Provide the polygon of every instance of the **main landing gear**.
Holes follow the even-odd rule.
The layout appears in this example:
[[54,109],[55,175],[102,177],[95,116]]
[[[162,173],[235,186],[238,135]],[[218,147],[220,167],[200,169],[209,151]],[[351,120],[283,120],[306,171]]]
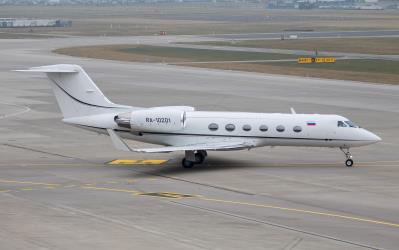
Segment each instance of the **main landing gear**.
[[350,152],[349,153],[349,148],[342,148],[341,146],[340,150],[344,153],[346,158],[345,165],[348,167],[352,167],[354,163],[352,159],[352,156]]
[[196,151],[185,151],[185,158],[183,158],[182,162],[182,166],[185,168],[191,168],[196,164],[202,164],[204,161],[207,155],[207,152],[204,150],[200,150]]

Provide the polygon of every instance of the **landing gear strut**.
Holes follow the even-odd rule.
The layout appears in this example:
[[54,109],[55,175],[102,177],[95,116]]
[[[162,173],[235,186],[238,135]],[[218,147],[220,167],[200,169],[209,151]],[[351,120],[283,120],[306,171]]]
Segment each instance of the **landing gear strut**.
[[202,164],[204,161],[207,155],[207,152],[204,150],[199,150],[195,152],[193,151],[185,151],[185,158],[183,158],[182,162],[182,166],[185,168],[191,168],[196,164]]
[[342,148],[341,146],[340,150],[344,153],[346,158],[345,165],[348,167],[352,167],[354,163],[352,159],[352,156],[349,150],[349,148]]

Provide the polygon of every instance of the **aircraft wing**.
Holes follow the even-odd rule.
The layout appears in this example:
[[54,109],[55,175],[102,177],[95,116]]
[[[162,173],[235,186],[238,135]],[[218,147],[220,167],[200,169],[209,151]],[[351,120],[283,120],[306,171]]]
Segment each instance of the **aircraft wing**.
[[236,150],[248,148],[251,148],[255,146],[255,144],[247,142],[239,141],[221,142],[201,143],[185,145],[177,146],[170,146],[154,148],[132,149],[111,129],[107,129],[113,143],[116,148],[125,151],[137,152],[146,153],[165,153],[177,151],[185,151],[208,150]]
[[239,149],[250,148],[254,146],[247,143],[239,142],[224,142],[222,143],[204,143],[194,144],[179,146],[171,146],[155,148],[133,149],[134,152],[155,153],[163,153],[177,151],[186,151],[207,150],[228,150]]

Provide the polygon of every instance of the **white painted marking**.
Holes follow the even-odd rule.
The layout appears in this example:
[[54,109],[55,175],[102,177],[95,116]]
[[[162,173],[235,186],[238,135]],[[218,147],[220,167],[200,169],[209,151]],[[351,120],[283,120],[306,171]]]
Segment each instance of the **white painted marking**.
[[18,108],[23,108],[23,110],[22,111],[18,111],[14,113],[2,115],[0,115],[0,119],[3,119],[11,117],[20,115],[28,112],[32,110],[27,106],[15,104],[8,103],[4,102],[0,102],[0,104],[11,106],[20,107]]

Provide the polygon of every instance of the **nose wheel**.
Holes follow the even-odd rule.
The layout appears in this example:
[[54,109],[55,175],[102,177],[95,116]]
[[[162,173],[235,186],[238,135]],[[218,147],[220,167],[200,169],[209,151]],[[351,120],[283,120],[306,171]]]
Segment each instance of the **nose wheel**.
[[348,167],[352,167],[354,163],[353,159],[352,161],[352,156],[349,150],[349,148],[340,148],[340,150],[344,153],[346,158],[345,165]]
[[352,167],[354,162],[353,161],[352,159],[347,159],[345,162],[346,166],[348,167]]

